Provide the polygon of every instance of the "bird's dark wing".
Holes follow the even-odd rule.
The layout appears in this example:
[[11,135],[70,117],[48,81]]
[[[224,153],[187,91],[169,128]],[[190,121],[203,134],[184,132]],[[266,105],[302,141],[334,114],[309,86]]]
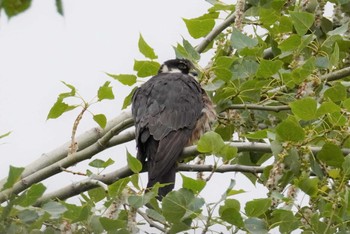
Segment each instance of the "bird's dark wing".
[[197,121],[200,117],[203,108],[202,91],[199,84],[190,76],[179,73],[162,73],[150,79],[134,93],[132,111],[135,120],[136,134],[136,139],[139,152],[139,159],[144,162],[147,158],[151,165],[154,164],[154,169],[149,168],[149,180],[162,181],[161,179],[168,171],[172,169],[185,146],[187,145]]

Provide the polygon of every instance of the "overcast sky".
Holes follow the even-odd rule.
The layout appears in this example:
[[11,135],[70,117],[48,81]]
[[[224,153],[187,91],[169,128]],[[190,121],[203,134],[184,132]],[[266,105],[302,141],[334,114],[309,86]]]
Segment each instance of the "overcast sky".
[[[63,115],[59,119],[46,121],[46,117],[58,94],[68,90],[59,82],[62,80],[77,87],[80,94],[88,100],[95,96],[99,86],[109,79],[104,73],[106,72],[115,74],[132,72],[133,60],[144,58],[138,51],[137,44],[140,32],[159,56],[160,62],[174,57],[173,45],[182,41],[182,36],[196,45],[201,41],[193,41],[189,36],[182,18],[192,18],[204,14],[210,5],[203,0],[179,0],[175,1],[153,0],[116,1],[112,0],[84,0],[64,1],[65,17],[60,16],[56,11],[53,0],[34,0],[30,10],[9,20],[2,13],[0,20],[0,135],[8,131],[13,131],[10,136],[0,140],[0,179],[7,175],[9,165],[24,166],[35,160],[43,153],[51,151],[69,140],[73,122],[78,112],[74,111]],[[217,201],[229,184],[229,178],[239,178],[236,189],[244,189],[253,193],[235,197],[243,202],[253,195],[260,196],[245,178],[234,173],[227,173],[214,176],[205,190],[212,199]],[[130,90],[112,80],[116,99],[112,101],[105,101],[92,109],[96,113],[105,113],[110,120],[121,112],[121,103]],[[47,184],[49,191],[83,178],[75,178],[66,174],[50,179],[56,183]],[[125,146],[110,149],[104,157],[111,157],[116,161],[115,168],[123,166],[119,157],[125,158]],[[78,134],[96,126],[88,114],[79,125]],[[129,151],[135,152],[135,144],[130,142],[127,146]],[[260,191],[260,195],[266,192]]]

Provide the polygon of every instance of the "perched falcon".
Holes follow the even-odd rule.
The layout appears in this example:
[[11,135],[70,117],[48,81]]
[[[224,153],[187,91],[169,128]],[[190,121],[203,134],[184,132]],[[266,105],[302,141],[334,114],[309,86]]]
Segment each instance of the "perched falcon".
[[177,161],[181,155],[184,147],[191,145],[198,140],[201,135],[210,128],[210,124],[215,118],[215,112],[211,101],[194,77],[197,74],[193,72],[194,66],[189,60],[183,59],[175,59],[167,61],[161,66],[157,75],[153,77],[136,90],[132,99],[132,114],[135,121],[136,133],[136,140],[138,152],[137,157],[143,164],[147,163],[148,169],[148,181],[147,188],[151,188],[154,184],[158,182],[162,184],[167,183],[171,184],[159,189],[158,199],[161,199],[174,188]]

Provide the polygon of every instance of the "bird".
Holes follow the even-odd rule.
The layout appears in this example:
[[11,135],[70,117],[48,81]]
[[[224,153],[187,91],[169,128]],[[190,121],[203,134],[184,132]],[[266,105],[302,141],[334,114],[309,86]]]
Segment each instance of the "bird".
[[136,89],[132,97],[132,115],[135,122],[135,135],[137,151],[137,157],[143,165],[147,164],[148,170],[148,180],[146,192],[158,182],[167,185],[159,188],[157,198],[159,200],[166,196],[174,188],[177,163],[182,154],[184,147],[191,145],[197,141],[206,131],[210,130],[211,125],[215,120],[216,115],[213,104],[203,88],[196,80],[197,73],[192,62],[186,59],[177,59],[166,60],[160,67],[158,74],[153,77]]

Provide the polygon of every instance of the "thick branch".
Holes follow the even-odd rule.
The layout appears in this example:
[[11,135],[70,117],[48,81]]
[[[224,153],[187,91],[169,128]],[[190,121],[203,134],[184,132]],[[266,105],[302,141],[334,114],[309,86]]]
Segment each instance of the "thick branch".
[[[133,122],[131,118],[131,111],[127,112],[123,112],[115,118],[109,121],[104,129],[97,127],[93,128],[77,137],[76,139],[78,146],[78,152],[90,146],[95,143],[103,136],[118,124],[123,123],[118,130],[123,130],[133,125]],[[21,176],[22,178],[26,177],[63,159],[68,156],[69,147],[71,143],[70,141],[50,152],[46,153],[41,156],[36,160],[30,164],[26,166],[24,171]],[[2,186],[6,182],[7,178],[5,178],[0,181],[0,189]],[[117,140],[121,140],[118,137]]]
[[128,125],[124,122],[131,123],[133,120],[127,119],[123,121],[116,125],[111,129],[102,137],[93,144],[84,149],[66,157],[46,167],[23,178],[18,182],[10,189],[5,190],[0,193],[0,203],[6,200],[9,195],[13,193],[17,194],[29,187],[33,184],[43,180],[52,176],[60,172],[62,167],[66,168],[77,163],[90,158],[108,147],[109,140],[115,135],[117,135],[123,128],[122,126]]
[[[108,174],[100,175],[95,175],[90,178],[85,179],[81,181],[77,182],[45,195],[36,201],[35,206],[39,206],[47,201],[51,199],[55,199],[64,200],[82,193],[99,186],[95,181],[99,180],[104,184],[111,184],[119,180],[132,175],[134,173],[126,166]],[[196,172],[210,172],[214,171],[218,173],[233,172],[260,173],[262,173],[264,167],[255,166],[235,165],[223,165],[216,168],[212,165],[197,165],[183,164],[179,164],[177,171]],[[141,171],[146,173],[147,169],[146,168]]]
[[[97,187],[97,185],[90,182],[90,180],[98,180],[106,184],[111,184],[115,182],[120,179],[127,177],[134,173],[126,166],[107,174],[101,175],[94,175],[90,178],[85,179],[79,182],[74,183],[51,193],[49,193],[40,198],[35,205],[39,206],[48,200],[53,199],[65,200],[66,199],[80,194],[81,193]],[[217,173],[234,172],[259,173],[263,173],[264,167],[255,166],[237,165],[224,165],[215,168],[213,165],[201,165],[179,164],[178,171],[209,172],[215,171]],[[237,147],[238,152],[250,151],[248,152],[260,152],[271,153],[271,146],[266,143],[242,142],[230,142],[229,144],[234,147]],[[189,146],[184,149],[183,154],[183,158],[189,157],[194,155],[198,155],[199,153],[196,146]],[[317,154],[321,149],[321,147],[310,147],[310,150],[314,153],[312,154]],[[350,154],[350,149],[341,149],[344,155]],[[141,171],[143,172],[147,171],[147,168],[145,168]]]

